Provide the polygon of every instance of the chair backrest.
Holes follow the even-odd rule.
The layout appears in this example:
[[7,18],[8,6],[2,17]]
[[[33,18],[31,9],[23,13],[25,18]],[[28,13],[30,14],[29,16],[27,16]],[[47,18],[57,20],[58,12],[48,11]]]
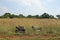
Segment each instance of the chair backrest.
[[16,28],[16,32],[25,32],[25,30],[24,26],[17,26]]

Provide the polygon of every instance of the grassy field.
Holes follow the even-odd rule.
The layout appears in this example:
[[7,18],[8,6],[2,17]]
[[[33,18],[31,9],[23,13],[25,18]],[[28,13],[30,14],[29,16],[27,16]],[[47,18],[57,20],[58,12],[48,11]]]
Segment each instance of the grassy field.
[[[5,38],[0,38],[0,40],[59,40],[60,38],[60,19],[37,19],[27,18],[23,18],[17,19],[19,18],[16,18],[12,19],[0,19],[0,36],[22,36],[26,35],[31,36],[37,34],[38,34],[38,37],[34,38],[34,36],[30,38],[19,38],[21,37],[13,38],[7,38],[9,37]],[[19,33],[15,33],[15,29],[17,29],[15,27],[19,25],[21,25],[25,27],[26,31],[26,33],[24,34]],[[38,32],[37,31],[33,31],[31,27],[32,25],[35,26],[41,27],[42,29],[42,31]],[[48,37],[48,38],[47,39],[47,37]]]

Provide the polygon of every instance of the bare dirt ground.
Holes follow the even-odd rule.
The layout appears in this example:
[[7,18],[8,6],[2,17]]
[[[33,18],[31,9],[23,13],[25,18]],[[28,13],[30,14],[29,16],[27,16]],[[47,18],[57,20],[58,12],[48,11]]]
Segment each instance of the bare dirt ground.
[[0,38],[38,38],[36,37],[43,38],[51,38],[51,35],[35,35],[37,34],[30,36],[25,35],[27,36],[0,36]]

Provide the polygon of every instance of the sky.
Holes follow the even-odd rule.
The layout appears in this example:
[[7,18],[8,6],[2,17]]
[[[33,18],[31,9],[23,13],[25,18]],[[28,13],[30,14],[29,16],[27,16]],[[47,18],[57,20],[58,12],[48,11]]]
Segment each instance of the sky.
[[44,13],[48,13],[48,14],[56,16],[56,15],[60,15],[60,0],[0,0],[0,15],[3,15],[4,13],[9,12],[9,13],[19,15],[17,14],[30,15],[40,15]]

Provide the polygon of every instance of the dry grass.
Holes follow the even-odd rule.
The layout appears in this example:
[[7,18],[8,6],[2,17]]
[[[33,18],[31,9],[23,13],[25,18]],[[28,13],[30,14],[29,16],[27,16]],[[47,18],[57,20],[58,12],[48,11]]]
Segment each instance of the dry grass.
[[13,19],[0,19],[0,26],[15,26],[19,25],[28,26],[33,26],[31,25],[38,26],[55,26],[53,27],[57,26],[60,26],[60,19],[34,19],[30,18],[32,19],[27,18],[23,18],[17,19],[19,18],[15,18]]
[[[32,34],[37,32],[32,31],[31,26],[34,25],[32,26],[37,26],[42,27],[43,31],[42,29],[42,32],[39,32],[43,34],[44,32],[45,34],[49,31],[53,31],[55,32],[51,35],[54,36],[58,36],[56,35],[60,36],[60,19],[38,19],[26,18],[19,18],[21,19],[17,18],[13,18],[15,19],[0,19],[0,35],[4,35],[2,36],[9,35],[15,35],[16,34],[15,31],[15,27],[19,25],[21,25],[25,27],[27,31],[28,34]],[[38,38],[37,38],[37,39],[41,40]],[[31,39],[33,40],[33,38]],[[2,40],[3,40],[3,39],[2,38]],[[20,39],[19,38],[19,40],[20,40]],[[22,38],[22,40],[23,40],[23,39]],[[34,40],[35,40],[35,39],[34,38]]]
[[[11,35],[13,31],[14,32],[16,26],[20,25],[25,26],[26,29],[29,33],[33,32],[31,28],[32,25],[35,26],[43,27],[43,32],[44,32],[51,29],[51,26],[53,30],[54,29],[58,31],[59,31],[60,27],[60,19],[37,19],[27,18],[23,18],[17,19],[19,18],[15,18],[13,19],[0,19],[0,31],[1,33],[0,34],[4,33],[2,32],[7,32],[9,34],[10,33]],[[1,32],[1,30],[2,30],[2,31]]]

